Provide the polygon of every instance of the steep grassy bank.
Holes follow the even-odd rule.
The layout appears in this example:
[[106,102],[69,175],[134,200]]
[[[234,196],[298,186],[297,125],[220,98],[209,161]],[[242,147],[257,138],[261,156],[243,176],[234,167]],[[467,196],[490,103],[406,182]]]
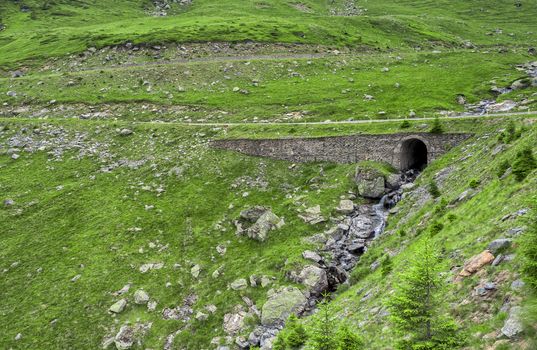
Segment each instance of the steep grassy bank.
[[[531,322],[527,326],[523,335],[510,339],[502,335],[500,331],[509,315],[509,310],[517,306],[527,307],[529,313],[533,312],[528,303],[529,290],[521,286],[520,262],[518,242],[535,220],[537,197],[536,187],[537,173],[534,169],[525,180],[518,182],[512,174],[501,169],[504,162],[513,163],[517,153],[526,147],[533,148],[537,141],[537,130],[533,122],[518,123],[519,130],[523,130],[521,138],[507,144],[498,141],[498,136],[506,126],[497,125],[490,127],[471,141],[447,154],[427,168],[396,208],[396,213],[390,216],[386,232],[362,258],[354,272],[351,284],[348,289],[344,287],[336,294],[333,304],[338,318],[352,322],[355,330],[367,340],[366,348],[383,349],[392,348],[396,340],[393,326],[390,322],[388,303],[401,274],[406,268],[417,247],[423,240],[428,239],[438,247],[442,256],[445,310],[456,319],[461,333],[466,340],[464,349],[532,349],[535,345],[531,339],[535,331]],[[513,240],[512,246],[500,252],[493,252],[496,257],[500,254],[505,258],[496,266],[485,266],[474,275],[455,282],[456,277],[466,261],[485,250],[492,241],[501,237]],[[429,192],[429,183],[435,180],[440,190],[440,197],[434,198]],[[391,261],[391,269],[379,268],[387,258]],[[495,286],[490,290],[483,289],[486,282]]]

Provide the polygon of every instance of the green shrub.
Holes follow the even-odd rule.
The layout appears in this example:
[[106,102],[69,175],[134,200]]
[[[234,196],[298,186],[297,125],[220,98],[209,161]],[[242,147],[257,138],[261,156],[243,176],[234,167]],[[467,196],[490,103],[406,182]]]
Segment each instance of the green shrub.
[[436,215],[441,216],[447,211],[447,207],[449,203],[446,198],[441,198],[441,199],[438,204],[434,207],[433,212]]
[[306,331],[304,327],[300,322],[296,315],[292,314],[289,318],[286,327],[285,338],[285,342],[288,347],[292,349],[297,349],[304,345],[307,339],[307,335]]
[[436,117],[433,122],[433,124],[430,130],[430,133],[436,134],[440,134],[444,132],[444,129],[438,117]]
[[419,245],[406,270],[401,274],[394,293],[389,297],[388,304],[391,311],[390,319],[398,333],[399,338],[396,342],[396,349],[413,350],[454,349],[459,348],[460,340],[455,323],[448,317],[444,315],[443,311],[446,307],[442,294],[443,287],[443,281],[440,275],[440,259],[436,249],[430,242],[426,241]]
[[502,177],[511,166],[509,162],[510,161],[505,160],[500,163],[500,164],[497,171],[497,175],[498,177]]
[[318,350],[337,350],[336,333],[337,326],[335,321],[332,308],[326,296],[319,305],[319,310],[310,330],[310,337],[313,349]]
[[431,180],[429,183],[428,188],[429,192],[434,198],[438,198],[441,194],[437,184],[434,180]]
[[472,179],[471,181],[470,179],[469,186],[470,188],[475,189],[480,185],[480,180],[476,179]]
[[272,344],[272,349],[275,350],[286,350],[287,347],[283,338],[283,331],[281,331],[276,338]]
[[431,226],[430,229],[431,236],[433,236],[439,233],[444,227],[444,225],[440,222],[435,221]]
[[528,231],[524,234],[520,245],[521,249],[522,257],[523,261],[522,268],[522,272],[525,280],[527,284],[533,292],[533,293],[537,295],[537,223],[536,218],[533,221],[533,222]]
[[357,283],[371,273],[371,269],[367,266],[362,264],[359,264],[362,266],[357,266],[351,273],[351,274],[349,278],[349,282],[352,286],[353,285]]
[[512,169],[516,179],[519,182],[524,180],[530,172],[537,168],[537,163],[533,155],[531,147],[527,147],[522,150],[518,152],[513,162]]
[[401,129],[405,129],[410,128],[411,125],[409,121],[408,120],[404,120],[401,124],[400,127]]
[[503,143],[508,144],[517,139],[521,137],[524,130],[523,128],[517,129],[514,121],[510,121],[508,125],[504,131],[498,136],[498,141]]
[[361,336],[351,330],[347,324],[341,325],[336,333],[337,350],[359,350],[364,348],[364,342]]
[[384,277],[388,275],[393,269],[393,264],[391,259],[389,255],[385,255],[387,256],[382,260],[381,265],[381,273]]

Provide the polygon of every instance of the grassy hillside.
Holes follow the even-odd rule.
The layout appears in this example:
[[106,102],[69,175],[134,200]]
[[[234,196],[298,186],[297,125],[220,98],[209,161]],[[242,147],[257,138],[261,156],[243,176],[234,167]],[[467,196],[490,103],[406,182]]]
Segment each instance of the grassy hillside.
[[[41,115],[44,107],[49,115],[78,117],[85,114],[94,117],[88,107],[96,108],[104,113],[96,118],[119,118],[123,120],[189,122],[321,121],[330,120],[405,118],[413,113],[419,116],[430,116],[450,112],[462,112],[466,108],[457,102],[457,95],[464,95],[468,103],[476,103],[483,99],[494,99],[491,88],[495,86],[506,87],[527,74],[516,69],[514,65],[532,60],[525,50],[511,53],[490,53],[485,55],[477,52],[460,51],[437,53],[370,54],[356,57],[350,56],[309,59],[291,59],[287,58],[183,63],[102,68],[76,72],[30,72],[22,78],[0,78],[0,101],[18,114],[33,116]],[[506,94],[502,99],[526,100],[522,110],[535,109],[536,86]],[[17,93],[15,97],[7,95],[8,90]]]
[[[152,323],[152,328],[144,339],[144,347],[161,347],[166,336],[182,328],[182,321],[163,320],[160,310],[166,307],[180,306],[188,295],[197,295],[191,317],[212,303],[218,310],[206,321],[191,321],[173,343],[189,349],[205,348],[214,336],[223,336],[222,318],[247,296],[260,308],[265,301],[267,288],[250,287],[243,291],[230,290],[228,285],[237,279],[253,275],[273,277],[271,287],[290,283],[285,274],[303,264],[302,251],[316,247],[301,239],[329,228],[331,224],[306,225],[297,215],[306,208],[319,204],[327,217],[352,187],[353,165],[305,164],[290,168],[288,163],[207,149],[207,138],[247,135],[253,131],[200,127],[188,127],[150,124],[134,126],[132,135],[122,137],[119,131],[130,125],[104,122],[11,121],[2,120],[0,136],[4,151],[22,140],[26,145],[17,160],[11,159],[10,152],[0,157],[2,200],[11,199],[15,204],[4,206],[0,212],[2,279],[5,300],[0,314],[6,331],[0,341],[1,347],[32,348],[96,348],[124,323]],[[393,259],[399,267],[433,221],[445,221],[445,229],[434,237],[447,252],[458,252],[452,263],[456,265],[483,248],[488,241],[525,222],[499,222],[498,217],[528,207],[533,210],[535,173],[520,184],[511,177],[499,181],[494,174],[501,160],[508,159],[521,147],[535,143],[535,128],[528,124],[522,138],[496,157],[489,155],[497,143],[494,135],[504,124],[493,121],[474,129],[480,136],[450,153],[428,168],[417,184],[423,186],[443,168],[449,168],[448,176],[438,180],[443,198],[421,207],[412,206],[413,195],[400,204],[401,211],[390,220],[387,234],[364,257],[357,272],[387,252],[399,253]],[[238,217],[240,211],[254,205],[270,206],[275,213],[285,219],[284,228],[270,233],[268,241],[261,243],[236,236],[232,221]],[[389,288],[398,270],[398,266],[388,278],[372,273],[335,299],[345,307],[344,315],[355,322],[360,322],[372,307],[379,306],[385,294],[381,294],[364,303],[358,290]],[[115,318],[106,311],[119,297],[111,295],[128,283],[132,284],[127,309]],[[158,305],[154,313],[132,303],[132,292],[143,288]],[[447,209],[440,208],[455,200],[469,185],[460,178],[480,180],[474,197]],[[476,332],[489,332],[499,325],[504,316],[494,308],[492,317],[474,327]],[[322,135],[337,133],[376,132],[373,125],[321,130]],[[368,315],[363,331],[378,334],[385,321]],[[465,282],[463,289],[452,288],[450,299],[460,301],[479,281]],[[264,136],[317,132],[286,127],[277,134],[274,129]],[[373,349],[389,344],[389,338],[371,336]],[[143,273],[139,269],[146,263],[163,263],[163,268]],[[461,306],[457,313],[463,323],[472,306]],[[509,289],[507,283],[495,297],[499,304]],[[190,274],[194,264],[202,267],[198,279]],[[516,262],[500,266],[516,274]],[[228,250],[221,256],[215,248],[220,245]],[[471,130],[462,124],[448,128]],[[211,277],[217,268],[222,273],[218,278]],[[490,279],[500,272],[490,269]],[[22,340],[14,340],[18,333],[22,334]]]
[[[144,343],[148,347],[162,347],[163,339],[181,327],[182,321],[162,320],[161,310],[167,307],[181,306],[183,299],[192,293],[197,296],[192,317],[211,303],[217,306],[217,312],[204,322],[195,321],[188,326],[192,331],[182,333],[175,343],[193,349],[207,347],[212,337],[223,335],[222,318],[241,302],[242,293],[261,306],[268,288],[252,288],[240,293],[229,289],[228,284],[239,278],[248,278],[253,275],[272,277],[271,285],[287,284],[283,274],[301,259],[301,252],[309,246],[300,239],[315,232],[320,228],[306,224],[296,215],[307,207],[321,204],[325,215],[335,208],[340,195],[344,195],[352,186],[347,174],[352,167],[319,164],[301,165],[289,170],[289,163],[252,158],[207,149],[208,136],[222,135],[223,131],[205,128],[137,126],[132,136],[119,136],[113,124],[47,123],[14,123],[2,121],[0,135],[3,152],[13,138],[22,139],[34,152],[22,152],[15,162],[7,153],[1,156],[0,170],[2,200],[11,199],[15,205],[3,206],[0,212],[2,288],[5,292],[0,314],[3,330],[0,344],[1,348],[98,348],[103,339],[116,334],[120,323],[153,322],[153,329]],[[269,234],[269,239],[264,244],[236,235],[232,221],[238,218],[240,211],[255,205],[268,206],[286,221],[284,227]],[[158,311],[147,312],[146,307],[132,304],[115,319],[106,310],[120,298],[110,295],[128,283],[132,283],[129,300],[136,289],[143,288],[158,304]],[[146,263],[164,263],[162,269],[141,273],[139,268]],[[194,278],[189,271],[196,264],[201,266],[200,278]],[[222,256],[214,249],[220,244],[228,251]],[[211,276],[218,268],[221,274],[217,279]],[[21,341],[13,340],[19,332],[24,336]],[[71,281],[78,274],[80,279]]]
[[167,17],[151,17],[152,5],[150,1],[123,0],[106,2],[96,1],[75,2],[61,1],[17,1],[9,0],[2,3],[0,8],[2,21],[6,28],[0,34],[0,65],[12,66],[15,62],[28,59],[39,59],[82,51],[91,46],[99,47],[130,41],[137,43],[150,43],[204,41],[244,41],[304,43],[313,43],[334,46],[347,46],[366,45],[381,49],[435,45],[460,46],[466,39],[477,45],[531,45],[536,42],[532,33],[535,1],[522,1],[522,7],[516,7],[513,2],[497,1],[435,1],[421,2],[417,7],[414,1],[389,1],[357,2],[355,6],[368,10],[354,16],[336,16],[348,1],[337,1],[311,0],[298,2],[288,1],[226,1],[197,0],[186,6],[176,5]]
[[[496,173],[522,149],[537,144],[536,114],[537,91],[536,34],[537,1],[285,0],[155,0],[4,0],[0,2],[0,291],[0,349],[114,349],[113,338],[125,324],[137,329],[132,349],[213,349],[225,344],[234,350],[260,323],[259,313],[274,289],[286,286],[307,289],[292,277],[313,261],[303,258],[303,251],[320,249],[314,239],[339,223],[337,207],[342,198],[364,205],[365,199],[355,197],[354,164],[296,163],[249,157],[208,147],[213,139],[346,135],[361,133],[427,132],[438,115],[446,132],[475,133],[471,139],[428,165],[389,217],[385,234],[374,243],[351,274],[350,283],[341,285],[329,305],[366,340],[365,349],[394,349],[394,327],[388,320],[387,300],[420,242],[429,236],[441,251],[446,305],[444,312],[454,317],[466,340],[463,349],[534,349],[535,329],[531,316],[520,338],[500,339],[499,331],[513,306],[526,306],[530,297],[521,284],[518,236],[499,266],[489,266],[458,284],[452,281],[466,260],[484,250],[491,240],[526,230],[535,215],[537,173],[533,170],[523,182]],[[263,205],[284,222],[284,226],[270,230],[264,243],[237,234],[235,222],[244,210]],[[299,216],[319,205],[324,221],[312,225]],[[513,120],[521,136],[508,142],[498,137],[510,126]],[[387,274],[370,267],[390,258],[394,269]],[[433,179],[438,185],[441,196],[433,200],[427,189]],[[125,310],[111,312],[109,307],[126,298]],[[135,303],[142,290],[149,294],[149,303]],[[487,281],[495,283],[494,292],[479,292]],[[300,320],[308,329],[316,315]],[[241,324],[241,329],[229,331],[231,320]],[[368,164],[390,172],[386,164]],[[491,115],[480,116],[486,105]]]
[[[514,282],[524,278],[519,271],[521,262],[518,232],[527,232],[535,220],[537,171],[533,171],[524,181],[518,182],[512,174],[501,178],[498,174],[504,161],[512,162],[518,152],[525,147],[533,147],[537,141],[537,135],[534,121],[522,122],[516,127],[523,131],[521,138],[509,144],[498,141],[497,135],[504,129],[505,125],[490,125],[466,144],[453,150],[426,169],[416,181],[416,185],[398,205],[396,214],[390,216],[386,232],[363,257],[354,271],[350,286],[344,286],[334,297],[333,306],[339,318],[351,323],[358,333],[366,339],[366,349],[392,349],[395,343],[394,326],[389,320],[389,299],[420,243],[427,239],[437,246],[441,253],[442,265],[442,278],[445,284],[442,297],[446,307],[444,311],[454,317],[459,328],[459,334],[464,336],[464,349],[531,349],[535,347],[534,323],[530,323],[524,335],[512,342],[506,341],[500,332],[511,308],[522,305],[526,307],[527,289],[514,286]],[[466,261],[485,250],[491,241],[502,238],[511,238],[516,244],[501,253],[509,258],[496,266],[487,266],[474,275],[457,282],[456,277]],[[381,268],[371,267],[386,259],[390,257],[393,268],[387,275]],[[433,198],[428,191],[430,181],[436,181],[442,194],[437,198]],[[479,288],[490,282],[494,283],[495,290],[479,294]]]

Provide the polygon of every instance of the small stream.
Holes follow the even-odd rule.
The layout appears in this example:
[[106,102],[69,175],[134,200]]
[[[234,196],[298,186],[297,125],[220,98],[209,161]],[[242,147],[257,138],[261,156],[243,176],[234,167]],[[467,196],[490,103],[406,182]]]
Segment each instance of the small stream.
[[396,184],[375,204],[369,203],[356,206],[354,211],[348,215],[342,220],[332,238],[327,241],[324,251],[330,253],[333,257],[332,261],[323,267],[327,271],[329,283],[329,287],[328,291],[335,291],[339,285],[347,280],[351,271],[357,264],[361,255],[365,253],[374,240],[383,234],[390,210],[401,200],[403,192],[402,185],[413,182],[420,172],[413,170],[409,170],[401,174]]
[[[509,100],[499,102],[495,99],[485,99],[487,100],[482,100],[475,104],[467,105],[467,109],[473,113],[481,115],[488,113],[501,112],[506,112],[511,110],[518,106],[517,102]],[[518,70],[524,71],[529,79],[537,78],[537,61],[516,66]],[[518,89],[512,85],[507,87],[494,87],[490,90],[498,97],[510,93]]]
[[[318,265],[326,272],[328,284],[326,289],[318,293],[312,292],[306,293],[307,301],[307,306],[300,316],[307,316],[316,312],[318,303],[322,298],[321,292],[334,292],[342,284],[348,280],[353,269],[357,264],[361,256],[365,253],[372,242],[383,234],[386,224],[389,212],[402,198],[403,191],[402,186],[413,182],[420,173],[416,170],[409,170],[401,173],[396,184],[386,189],[387,193],[379,200],[355,206],[353,211],[340,220],[336,228],[327,233],[328,238],[321,252],[333,256],[329,262],[320,261]],[[260,341],[249,345],[261,345],[261,349],[272,349],[271,340],[275,338],[283,325],[277,326],[258,326],[256,338]]]

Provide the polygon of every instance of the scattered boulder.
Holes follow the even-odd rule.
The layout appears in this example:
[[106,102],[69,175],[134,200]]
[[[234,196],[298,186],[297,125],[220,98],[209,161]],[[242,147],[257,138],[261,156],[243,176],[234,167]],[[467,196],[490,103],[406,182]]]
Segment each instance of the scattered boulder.
[[512,239],[507,239],[503,238],[501,239],[497,239],[493,241],[487,246],[487,250],[489,250],[492,254],[497,255],[498,253],[502,253],[510,247],[512,243]]
[[171,308],[165,308],[162,312],[162,318],[165,320],[181,320],[185,322],[189,321],[191,316],[194,311],[192,307],[198,299],[197,295],[193,294],[189,294],[183,301],[182,305]]
[[386,187],[392,190],[398,190],[401,186],[402,179],[401,178],[401,174],[397,174],[391,174],[386,177],[385,181]]
[[152,312],[156,310],[157,306],[157,301],[153,300],[152,300],[147,303],[147,307],[148,311]]
[[158,270],[164,267],[164,264],[162,263],[148,263],[140,266],[139,270],[141,273],[145,273],[151,270]]
[[199,311],[199,312],[196,313],[195,318],[199,321],[204,321],[208,319],[208,315],[204,313]]
[[491,265],[494,266],[498,266],[502,261],[504,257],[502,254],[498,254],[495,258]]
[[516,290],[514,291],[520,290],[525,286],[525,282],[519,279],[513,281],[510,286],[511,290]]
[[491,151],[492,156],[495,156],[501,153],[507,149],[507,146],[505,144],[501,144],[497,146]]
[[148,294],[143,290],[141,288],[134,293],[134,302],[139,305],[147,304],[149,300],[150,299]]
[[272,325],[282,325],[291,314],[300,314],[304,309],[308,300],[299,289],[294,287],[284,287],[277,290],[270,290],[268,293],[268,299],[265,303],[262,308],[261,321],[264,326]]
[[475,256],[470,259],[465,263],[463,268],[459,274],[460,277],[466,277],[470,276],[481,269],[483,267],[493,262],[494,260],[494,255],[488,250],[486,250],[481,253]]
[[242,278],[241,278],[234,281],[230,284],[231,289],[236,290],[243,290],[247,288],[248,286],[246,279]]
[[506,100],[501,102],[492,104],[487,107],[487,111],[490,112],[505,112],[509,111],[513,109],[517,106],[516,102],[512,100]]
[[308,265],[303,268],[298,277],[299,281],[304,285],[309,288],[312,293],[318,295],[324,291],[328,289],[328,281],[326,271],[316,266]]
[[385,189],[385,179],[383,174],[379,171],[372,168],[368,168],[361,166],[356,167],[355,180],[358,190],[358,194],[363,197],[368,198],[376,199],[380,198],[384,195]]
[[321,211],[320,205],[316,205],[318,206],[311,207],[306,209],[303,213],[299,214],[299,216],[304,222],[312,224],[317,224],[325,221],[325,218],[322,216]]
[[126,293],[130,290],[131,284],[132,283],[127,283],[127,284],[123,286],[120,290],[117,291],[112,293],[112,295],[117,296],[122,295]]
[[205,309],[212,314],[213,314],[217,311],[217,307],[215,305],[211,304],[205,306]]
[[121,129],[119,133],[122,136],[128,136],[133,134],[133,131],[129,129],[123,128],[125,129]]
[[521,308],[517,306],[511,308],[508,319],[505,321],[504,325],[501,330],[502,334],[509,338],[514,338],[522,332],[523,328],[521,320]]
[[127,300],[125,299],[120,299],[120,300],[113,304],[109,309],[110,312],[117,314],[123,312],[127,304]]
[[525,78],[523,79],[519,79],[515,81],[511,84],[511,89],[516,90],[526,89],[527,88],[531,86],[531,82],[529,79]]
[[226,246],[220,244],[216,247],[216,251],[222,256],[225,255],[225,254],[227,250]]
[[284,221],[277,216],[268,208],[260,206],[256,206],[241,212],[239,219],[235,221],[235,227],[236,225],[238,235],[246,234],[248,237],[262,242],[266,240],[269,231],[281,228],[284,224]]
[[192,277],[197,278],[198,278],[201,271],[201,267],[198,263],[191,268],[191,273]]
[[456,100],[459,105],[465,105],[467,102],[466,96],[461,94],[459,94],[458,96],[457,94]]
[[242,311],[236,313],[229,313],[224,315],[223,328],[227,334],[234,335],[238,333],[243,329],[244,325],[244,320],[247,314],[246,312]]
[[270,278],[266,276],[262,276],[261,279],[261,287],[264,288],[270,285],[272,282]]
[[10,207],[14,205],[15,204],[14,200],[10,199],[6,199],[3,201],[3,205],[6,207]]
[[118,350],[126,350],[131,348],[134,344],[134,337],[135,333],[133,328],[129,326],[125,325],[123,326],[122,326],[117,334],[114,339],[114,342]]
[[303,258],[309,260],[313,261],[317,263],[321,262],[322,261],[322,257],[317,253],[312,251],[307,250],[302,253]]
[[346,215],[352,213],[352,212],[354,209],[354,203],[350,200],[346,199],[342,199],[344,200],[341,200],[337,208],[335,209],[339,212]]

